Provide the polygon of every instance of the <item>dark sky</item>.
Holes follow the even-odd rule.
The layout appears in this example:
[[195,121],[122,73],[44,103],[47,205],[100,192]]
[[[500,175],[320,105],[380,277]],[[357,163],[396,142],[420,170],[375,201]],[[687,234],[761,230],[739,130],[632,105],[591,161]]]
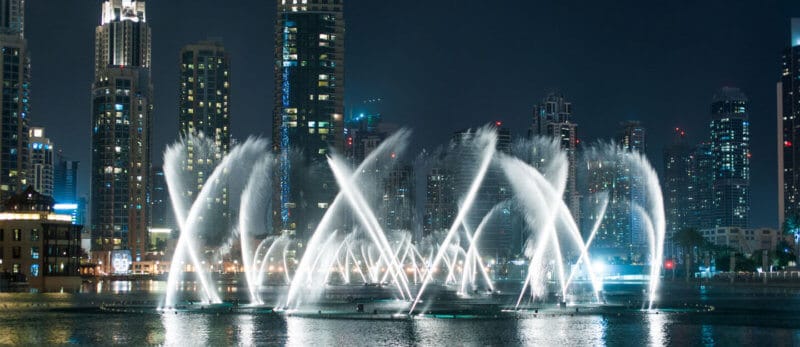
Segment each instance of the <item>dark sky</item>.
[[[498,2],[481,0],[392,1],[350,0],[346,2],[346,91],[348,105],[373,96],[384,98],[383,114],[387,121],[413,128],[418,146],[432,147],[447,140],[454,130],[481,125],[492,120],[502,120],[520,135],[529,125],[532,107],[550,90],[560,90],[573,102],[574,114],[583,142],[614,136],[620,120],[641,119],[648,129],[648,155],[656,168],[661,169],[661,152],[675,126],[685,127],[692,142],[706,139],[710,102],[713,92],[721,86],[739,86],[751,98],[753,226],[777,226],[776,95],[780,54],[789,41],[789,18],[800,15],[800,0],[760,0],[740,1],[706,0],[621,0],[615,1],[527,0]],[[222,38],[232,57],[232,132],[240,140],[249,135],[269,136],[273,99],[273,32],[275,5],[274,1],[238,0],[154,0],[148,2],[147,17],[153,32],[153,71],[155,91],[154,163],[160,163],[164,145],[175,140],[177,129],[178,51],[185,44],[210,37]],[[46,126],[48,135],[68,157],[81,161],[80,191],[88,196],[90,157],[90,87],[93,77],[94,28],[99,24],[99,0],[28,0],[26,31],[33,62],[33,125]]]

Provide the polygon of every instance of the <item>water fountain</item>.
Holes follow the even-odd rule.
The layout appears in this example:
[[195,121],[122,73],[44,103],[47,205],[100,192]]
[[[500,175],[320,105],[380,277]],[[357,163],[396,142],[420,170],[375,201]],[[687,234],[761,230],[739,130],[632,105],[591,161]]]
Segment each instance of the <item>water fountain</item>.
[[[165,154],[165,174],[181,232],[171,265],[163,309],[180,307],[179,290],[186,264],[190,264],[199,285],[199,296],[205,305],[221,304],[222,300],[213,279],[203,265],[200,246],[195,242],[206,199],[225,187],[238,194],[238,219],[226,237],[240,248],[246,289],[250,304],[273,306],[290,314],[314,310],[325,301],[324,294],[336,286],[355,292],[374,287],[396,300],[392,305],[393,313],[417,314],[431,311],[438,298],[451,291],[460,308],[498,299],[499,295],[481,246],[487,225],[496,214],[513,208],[521,216],[529,235],[522,260],[527,270],[510,305],[496,305],[516,309],[525,307],[524,299],[540,300],[548,295],[547,287],[557,288],[556,294],[563,306],[579,279],[592,288],[590,297],[572,298],[570,303],[602,303],[603,279],[592,256],[592,247],[609,203],[608,192],[598,192],[594,225],[582,231],[564,200],[569,170],[567,156],[556,142],[545,140],[526,142],[507,152],[497,152],[497,134],[493,128],[487,127],[472,132],[462,139],[461,150],[469,150],[474,159],[466,189],[461,192],[457,212],[449,228],[416,240],[410,231],[385,229],[369,201],[377,192],[367,188],[365,173],[372,172],[388,158],[402,153],[409,141],[410,132],[402,129],[387,139],[354,169],[337,154],[329,155],[328,164],[340,189],[308,242],[275,233],[267,227],[265,215],[272,185],[269,179],[275,161],[263,139],[249,139],[233,148],[214,170],[193,203],[180,194],[186,175],[181,168],[189,145],[206,153],[214,150],[213,144],[202,138],[188,138],[168,148]],[[593,155],[614,158],[636,176],[645,199],[631,202],[631,210],[642,223],[647,237],[647,261],[649,268],[646,301],[651,309],[658,290],[665,227],[661,192],[655,172],[643,156],[608,146],[597,146],[590,150]],[[502,173],[512,192],[510,200],[502,201],[487,211],[476,210],[474,205],[489,169]],[[483,213],[477,226],[469,226],[468,217]],[[263,293],[269,288],[279,288],[279,294],[266,298]],[[342,212],[353,216],[348,224],[338,219]],[[297,258],[294,254],[302,246],[303,254]]]

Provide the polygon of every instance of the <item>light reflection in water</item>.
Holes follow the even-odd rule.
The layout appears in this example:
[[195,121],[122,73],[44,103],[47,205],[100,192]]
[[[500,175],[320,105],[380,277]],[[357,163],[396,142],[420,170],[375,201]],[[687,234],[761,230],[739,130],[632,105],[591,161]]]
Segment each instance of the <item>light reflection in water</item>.
[[131,290],[132,285],[131,281],[112,281],[112,292],[116,294],[130,292]]
[[654,312],[645,315],[648,322],[649,345],[654,346],[663,346],[667,345],[668,341],[667,332],[667,328],[668,318],[666,314],[657,314]]
[[713,346],[715,344],[714,337],[714,330],[712,326],[708,325],[702,325],[701,327],[702,341],[703,345],[709,346]]
[[317,320],[297,317],[286,317],[287,329],[287,334],[288,338],[287,345],[292,346],[308,346],[314,344],[322,346],[328,346],[335,345],[336,343],[329,334],[322,333],[318,328],[321,325],[315,324]]
[[254,337],[255,335],[255,331],[254,316],[250,315],[238,315],[238,319],[237,323],[239,331],[238,340],[238,344],[242,346],[251,346],[255,345]]
[[518,327],[519,340],[527,345],[573,345],[579,342],[580,345],[604,345],[604,339],[606,324],[600,316],[559,316],[553,317],[542,314],[534,318],[528,318],[519,320]]
[[208,316],[204,314],[186,314],[164,313],[162,316],[162,321],[165,331],[165,338],[164,345],[169,346],[185,346],[188,344],[203,346],[208,344],[209,325]]

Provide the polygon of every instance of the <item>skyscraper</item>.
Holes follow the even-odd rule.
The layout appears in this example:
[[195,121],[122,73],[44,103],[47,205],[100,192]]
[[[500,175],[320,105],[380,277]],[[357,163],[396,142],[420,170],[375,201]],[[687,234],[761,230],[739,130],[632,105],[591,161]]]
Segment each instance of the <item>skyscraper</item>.
[[30,107],[30,62],[26,39],[24,37],[24,0],[0,0],[0,45],[1,49],[0,62],[2,89],[0,96],[0,127],[2,131],[0,138],[0,199],[4,200],[23,190],[28,183],[29,148],[28,137],[28,126]]
[[146,21],[144,0],[105,0],[101,2],[102,10],[101,22],[95,32],[95,78],[92,88],[92,149],[91,216],[92,250],[95,256],[106,264],[109,251],[116,249],[128,249],[137,261],[147,249],[148,197],[150,169],[153,96],[151,78],[151,31]]
[[280,195],[274,205],[276,209],[272,219],[276,222],[276,229],[303,237],[309,236],[338,190],[332,174],[326,165],[326,156],[330,148],[342,151],[344,147],[343,123],[344,105],[344,48],[345,24],[343,14],[343,0],[318,1],[280,0],[277,5],[277,23],[275,27],[275,107],[273,115],[273,150],[280,155],[281,161],[278,180]]
[[695,146],[691,155],[690,167],[691,185],[689,186],[690,206],[689,204],[690,213],[689,218],[690,226],[700,229],[705,229],[712,228],[716,226],[714,207],[714,158],[711,145],[707,143],[702,143]]
[[574,218],[580,221],[580,194],[578,193],[576,176],[577,172],[577,153],[579,141],[577,133],[577,124],[572,121],[572,105],[561,94],[549,93],[534,109],[533,120],[529,135],[534,136],[544,136],[556,138],[566,152],[569,163],[567,184],[564,195],[564,199]]
[[56,161],[54,167],[54,176],[53,197],[56,203],[69,203],[73,204],[78,202],[77,190],[78,174],[78,170],[79,162],[68,160],[60,154],[56,156]]
[[800,18],[794,18],[791,22],[791,39],[790,46],[785,49],[782,56],[781,77],[777,85],[778,151],[779,221],[782,225],[787,218],[793,218],[795,222],[800,221],[800,150],[797,149],[800,144]]
[[[455,196],[453,202],[452,210],[458,212],[461,207],[457,204],[465,196],[477,173],[477,164],[481,160],[480,153],[475,146],[476,130],[463,130],[455,133],[452,141],[457,146],[451,146],[453,152],[449,154],[452,158],[448,163],[452,169]],[[498,166],[490,166],[487,170],[480,187],[467,216],[464,220],[465,225],[470,228],[472,233],[479,226],[483,218],[497,205],[510,199],[511,189],[505,176]],[[494,214],[485,227],[481,237],[480,250],[483,256],[491,257],[496,260],[508,260],[513,256],[519,254],[521,246],[512,244],[516,239],[512,229],[512,219],[509,207],[504,205],[499,213]],[[510,154],[511,150],[511,130],[502,126],[502,122],[496,121],[490,124],[497,135],[496,149],[498,153]],[[449,229],[452,225],[446,225],[445,230]]]
[[436,167],[431,169],[429,173],[426,177],[426,190],[425,208],[423,224],[423,235],[427,236],[435,232],[449,229],[456,216],[457,210],[457,200],[454,182],[454,177],[451,171],[443,168]]
[[[635,249],[641,249],[647,246],[647,237],[642,217],[633,207],[637,205],[642,207],[646,206],[646,188],[641,174],[633,173],[628,161],[624,161],[619,164],[615,181],[616,188],[620,193],[620,197],[617,201],[627,205],[619,216],[624,216],[628,219],[631,246]],[[646,130],[640,121],[627,121],[620,124],[621,128],[618,138],[618,143],[624,151],[632,152],[636,155],[644,155],[646,151]]]
[[151,228],[164,228],[176,230],[177,227],[166,181],[162,167],[154,167],[151,171],[151,200],[150,198],[151,210],[150,217],[151,219],[149,224]]
[[663,149],[663,180],[664,204],[666,216],[667,238],[665,253],[669,256],[675,255],[675,248],[671,238],[675,233],[685,228],[693,226],[689,217],[691,213],[691,200],[690,190],[692,186],[692,173],[691,169],[692,153],[692,148],[687,144],[684,130],[675,127],[672,143]]
[[745,228],[749,226],[750,199],[750,152],[749,103],[747,98],[738,88],[724,87],[715,94],[711,106],[710,142],[713,159],[714,191],[713,202],[715,227],[741,227]]
[[[179,131],[182,137],[190,135],[201,136],[214,143],[215,150],[209,153],[197,149],[194,143],[188,143],[187,161],[181,166],[184,171],[191,174],[193,185],[183,192],[188,201],[194,201],[216,166],[229,151],[231,146],[230,123],[230,58],[221,42],[204,41],[184,46],[180,54]],[[223,186],[219,196],[208,196],[206,203],[208,213],[203,213],[204,224],[212,230],[228,231],[230,218],[228,188]]]
[[54,150],[53,145],[48,138],[45,137],[45,129],[40,127],[30,127],[29,133],[30,152],[29,181],[36,191],[44,195],[52,197],[54,194]]
[[380,204],[380,221],[386,230],[402,230],[411,231],[413,227],[415,206],[414,193],[414,170],[412,166],[407,164],[399,163],[394,165],[389,169],[388,176],[383,179],[383,195]]

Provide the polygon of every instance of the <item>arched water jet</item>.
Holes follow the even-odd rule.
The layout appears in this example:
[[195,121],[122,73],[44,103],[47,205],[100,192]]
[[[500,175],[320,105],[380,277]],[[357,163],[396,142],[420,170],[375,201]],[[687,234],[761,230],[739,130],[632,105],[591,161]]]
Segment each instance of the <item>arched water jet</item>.
[[[458,213],[445,239],[441,244],[448,244],[457,231],[466,215],[466,213],[471,207],[493,158],[496,149],[497,137],[495,130],[485,130],[476,134],[476,136],[482,136],[486,142],[480,166],[479,165],[478,173],[471,184],[464,200],[463,207]],[[409,313],[413,312],[422,296],[431,278],[429,271],[424,278],[420,289],[414,301],[411,306]],[[437,254],[431,266],[435,268],[441,260],[444,250],[442,247]]]

